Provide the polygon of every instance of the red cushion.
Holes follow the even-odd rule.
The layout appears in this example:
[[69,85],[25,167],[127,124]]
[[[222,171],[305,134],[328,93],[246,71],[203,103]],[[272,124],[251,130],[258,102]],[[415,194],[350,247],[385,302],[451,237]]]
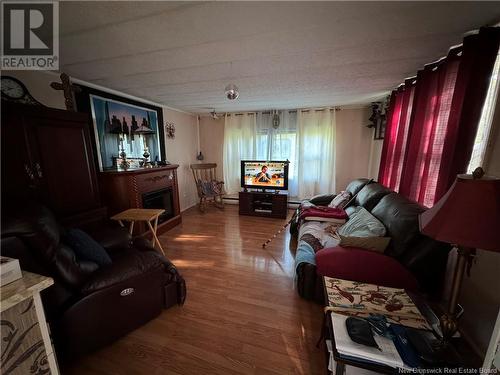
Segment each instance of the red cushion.
[[383,286],[407,289],[410,290],[418,290],[418,283],[412,274],[402,265],[396,260],[388,256],[375,252],[353,247],[339,247],[327,248],[321,250],[316,253],[317,272],[319,275],[354,281],[364,282]]

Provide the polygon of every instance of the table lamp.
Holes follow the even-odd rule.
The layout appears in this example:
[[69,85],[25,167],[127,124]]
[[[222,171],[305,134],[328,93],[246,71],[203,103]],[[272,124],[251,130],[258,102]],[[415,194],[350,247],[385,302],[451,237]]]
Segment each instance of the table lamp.
[[447,311],[440,319],[443,338],[443,343],[447,343],[457,330],[458,326],[456,313],[457,309],[457,303],[465,269],[470,267],[476,248],[491,251],[500,252],[500,178],[485,176],[482,168],[477,168],[472,175],[458,175],[454,183],[444,196],[431,208],[421,214],[419,220],[420,231],[424,234],[439,241],[450,243],[458,249],[458,257],[453,277],[450,300]]

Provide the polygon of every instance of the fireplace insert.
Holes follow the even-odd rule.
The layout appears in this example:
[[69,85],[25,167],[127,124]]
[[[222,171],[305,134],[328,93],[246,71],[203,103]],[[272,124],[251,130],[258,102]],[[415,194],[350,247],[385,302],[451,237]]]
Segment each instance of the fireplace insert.
[[143,208],[148,209],[163,209],[166,211],[161,215],[159,216],[158,223],[164,222],[175,216],[174,215],[173,192],[171,187],[163,189],[154,191],[142,194]]

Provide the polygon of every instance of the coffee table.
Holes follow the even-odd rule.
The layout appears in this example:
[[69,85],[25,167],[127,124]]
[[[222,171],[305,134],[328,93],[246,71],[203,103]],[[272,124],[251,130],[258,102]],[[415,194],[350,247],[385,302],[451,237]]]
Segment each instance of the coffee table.
[[[159,216],[166,211],[163,209],[136,209],[129,209],[119,213],[111,217],[112,220],[118,221],[121,226],[125,227],[123,222],[126,221],[130,222],[129,231],[132,236],[133,233],[134,225],[136,221],[146,222],[153,237],[152,242],[153,249],[157,243],[157,246],[165,256],[165,253],[157,236],[157,232],[158,220]],[[154,221],[154,224],[151,223]]]

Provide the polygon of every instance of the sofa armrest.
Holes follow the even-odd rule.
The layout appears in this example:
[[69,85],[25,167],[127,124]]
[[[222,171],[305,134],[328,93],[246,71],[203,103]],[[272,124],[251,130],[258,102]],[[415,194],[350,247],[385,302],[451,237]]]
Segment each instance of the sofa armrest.
[[414,291],[418,290],[418,284],[414,276],[402,265],[398,261],[391,257],[375,252],[353,247],[338,247],[326,248],[316,252],[317,273],[323,276],[333,277],[347,280],[356,281],[390,287],[401,288]]
[[[81,294],[86,295],[110,287],[124,281],[154,270],[165,267],[161,257],[154,252],[149,252],[129,251],[113,259],[113,264],[101,268],[94,272],[81,289]],[[165,273],[166,279],[168,279],[168,274]]]
[[309,202],[317,206],[328,206],[329,203],[335,198],[336,194],[327,194],[325,195],[317,195],[308,200],[310,201]]
[[165,257],[158,253],[156,249],[152,247],[151,242],[143,237],[135,237],[133,241],[132,245],[134,249],[143,252],[153,252],[160,260],[164,267],[166,272],[170,274],[175,278],[180,275],[177,269],[173,263]]

